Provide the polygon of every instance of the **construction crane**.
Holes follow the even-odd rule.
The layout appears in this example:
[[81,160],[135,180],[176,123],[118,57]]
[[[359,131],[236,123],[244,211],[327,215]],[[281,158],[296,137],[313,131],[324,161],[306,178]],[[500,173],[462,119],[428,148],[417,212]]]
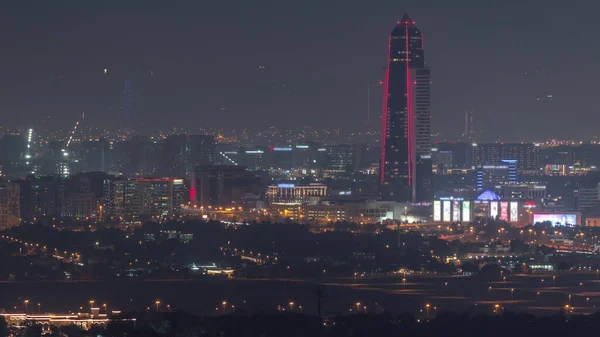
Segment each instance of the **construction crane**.
[[80,123],[81,122],[82,124],[85,117],[85,112],[82,112],[82,114],[81,121],[77,121],[71,133],[70,134],[65,147],[68,148],[70,145]]

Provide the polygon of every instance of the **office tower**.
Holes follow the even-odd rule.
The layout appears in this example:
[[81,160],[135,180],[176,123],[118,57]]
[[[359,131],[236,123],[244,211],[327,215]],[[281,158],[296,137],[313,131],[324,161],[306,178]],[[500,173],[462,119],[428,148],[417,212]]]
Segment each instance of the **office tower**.
[[121,221],[128,222],[136,219],[139,217],[140,209],[140,199],[137,190],[137,183],[135,180],[121,179],[106,179],[104,182],[104,215],[106,219],[114,221]]
[[184,184],[182,179],[162,178],[145,178],[137,180],[137,191],[139,195],[140,205],[140,217],[153,218],[157,219],[165,217],[172,217],[180,215],[181,207],[183,203]]
[[325,147],[326,159],[325,170],[329,173],[351,173],[355,170],[356,166],[356,150],[355,145],[351,144],[340,144],[336,145],[328,145]]
[[21,209],[21,218],[27,221],[31,221],[45,217],[49,218],[60,217],[63,206],[64,196],[64,179],[57,175],[51,175],[49,176],[30,176],[17,181],[20,187]]
[[408,15],[404,15],[389,36],[388,62],[385,83],[384,109],[382,119],[381,161],[380,168],[380,180],[382,199],[392,201],[416,202],[433,200],[432,181],[430,114],[430,71],[425,64],[422,34]]
[[476,174],[476,183],[477,191],[482,191],[485,189],[493,189],[495,186],[508,183],[513,184],[517,182],[517,160],[503,160],[494,165],[482,165],[477,167]]
[[269,146],[269,160],[273,168],[280,169],[291,170],[294,165],[294,157],[293,148],[290,146]]
[[594,208],[597,207],[600,202],[599,186],[595,188],[580,188],[574,191],[575,197],[575,209],[580,212],[582,212],[585,216],[587,212],[588,212]]
[[20,187],[18,183],[12,182],[0,182],[0,229],[4,229],[19,225],[21,220],[20,209]]
[[6,175],[16,174],[19,173],[22,168],[22,156],[26,149],[26,140],[24,136],[19,132],[13,132],[5,135],[2,140],[2,173]]
[[268,174],[263,171],[248,171],[244,166],[222,165],[216,166],[198,166],[195,175],[195,180],[191,182],[192,186],[192,191],[190,194],[191,203],[203,207],[238,207],[246,204],[248,200],[263,200],[268,182]]
[[162,175],[168,177],[177,177],[190,179],[194,170],[197,165],[210,165],[214,163],[215,147],[214,137],[207,135],[174,135],[166,138],[163,148],[163,165]]
[[102,139],[98,141],[87,141],[82,144],[80,158],[81,156],[82,170],[85,172],[108,172],[109,164],[109,144],[106,140]]
[[470,140],[473,139],[474,135],[473,114],[473,110],[467,110],[466,112],[465,110],[465,115],[464,126],[463,137]]
[[522,170],[539,171],[540,165],[539,147],[535,144],[531,143],[499,143],[477,144],[473,143],[472,146],[472,166],[490,165],[494,165],[503,160],[517,160],[518,170]]
[[161,219],[165,217],[174,217],[180,215],[181,207],[183,201],[184,185],[182,179],[162,178],[142,178],[137,180],[129,179],[106,179],[104,182],[104,215],[111,220],[128,222],[138,220],[157,219]]
[[93,219],[97,219],[101,216],[102,210],[101,205],[103,205],[104,182],[108,179],[112,179],[113,177],[103,172],[88,172],[86,173],[79,173],[64,179],[64,200],[62,212],[63,217],[84,219],[86,220]]

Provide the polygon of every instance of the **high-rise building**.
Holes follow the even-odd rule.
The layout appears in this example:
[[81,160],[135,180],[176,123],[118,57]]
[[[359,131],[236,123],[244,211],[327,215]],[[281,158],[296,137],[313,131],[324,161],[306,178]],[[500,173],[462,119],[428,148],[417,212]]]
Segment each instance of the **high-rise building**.
[[215,145],[215,141],[213,136],[207,135],[175,135],[167,138],[164,143],[163,150],[163,169],[162,175],[168,177],[176,177],[190,179],[197,165],[210,165],[214,163]]
[[477,191],[482,191],[486,189],[494,189],[498,185],[506,183],[513,184],[517,182],[517,160],[503,160],[494,165],[482,165],[477,167],[476,172],[476,183]]
[[160,178],[150,178],[146,179],[137,179],[137,189],[140,196],[140,216],[149,218],[153,217],[155,218],[172,217],[180,215],[181,207],[183,203],[184,185],[182,179]]
[[383,200],[416,202],[433,200],[432,184],[430,92],[430,70],[425,64],[422,34],[410,17],[405,14],[390,34],[387,69],[385,83],[384,111],[382,117],[382,128],[380,177],[381,192]]
[[104,214],[107,218],[112,220],[129,221],[141,219],[170,217],[179,216],[183,199],[184,186],[182,179],[160,178],[144,178],[135,180],[121,179],[106,179],[104,185]]
[[53,218],[54,217],[60,217],[63,208],[64,194],[64,179],[57,175],[52,175],[48,176],[30,176],[17,181],[20,186],[20,196],[21,218],[27,221],[31,221],[45,217]]
[[190,193],[190,203],[204,207],[238,207],[247,204],[250,200],[254,201],[263,199],[266,190],[268,175],[263,171],[248,171],[244,166],[222,165],[215,166],[200,166],[196,169],[195,180],[191,182],[192,186]]
[[325,147],[327,156],[325,170],[329,173],[351,173],[355,170],[356,166],[356,148],[354,144],[339,144],[337,145],[328,145]]
[[137,192],[137,182],[133,180],[124,179],[107,179],[104,183],[104,216],[108,219],[118,221],[130,221],[138,218],[140,211],[140,201],[139,195]]
[[595,207],[597,207],[600,201],[599,187],[593,188],[580,188],[574,191],[575,195],[575,209],[580,212],[581,212],[585,215],[589,211]]
[[13,132],[5,135],[2,140],[2,173],[6,175],[17,174],[22,168],[22,157],[26,149],[26,140],[24,136],[19,132]]
[[20,187],[18,183],[12,182],[0,182],[0,229],[3,229],[15,226],[20,224]]

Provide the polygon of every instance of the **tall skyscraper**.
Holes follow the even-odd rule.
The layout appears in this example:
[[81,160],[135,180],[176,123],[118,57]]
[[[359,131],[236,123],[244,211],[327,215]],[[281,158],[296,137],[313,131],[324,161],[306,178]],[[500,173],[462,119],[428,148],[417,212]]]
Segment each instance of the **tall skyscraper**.
[[425,64],[422,34],[410,17],[405,14],[390,34],[387,69],[385,81],[384,108],[382,119],[381,159],[380,174],[380,190],[384,200],[407,202],[416,202],[429,201],[433,199],[431,154],[430,71]]

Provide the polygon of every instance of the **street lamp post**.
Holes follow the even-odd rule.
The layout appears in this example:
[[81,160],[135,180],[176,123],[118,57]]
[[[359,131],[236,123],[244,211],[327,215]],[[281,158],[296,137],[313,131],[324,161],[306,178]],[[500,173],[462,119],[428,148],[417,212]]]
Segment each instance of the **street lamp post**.
[[222,304],[223,313],[227,312],[226,311],[226,309],[227,301],[223,301]]
[[30,300],[24,300],[25,309],[25,313],[27,313],[27,309],[29,301]]
[[156,300],[155,302],[156,308],[157,313],[159,311],[159,307],[161,303],[161,302],[160,300]]
[[41,303],[37,303],[38,309],[38,313],[41,313]]
[[360,304],[360,302],[356,302],[356,305],[357,311],[355,312],[359,313],[360,309],[361,302]]
[[513,306],[514,304],[514,288],[512,288],[511,291],[511,299]]
[[290,310],[291,311],[293,311],[294,307],[294,304],[296,304],[292,301],[289,302]]
[[429,318],[429,310],[430,304],[426,304],[426,318]]

